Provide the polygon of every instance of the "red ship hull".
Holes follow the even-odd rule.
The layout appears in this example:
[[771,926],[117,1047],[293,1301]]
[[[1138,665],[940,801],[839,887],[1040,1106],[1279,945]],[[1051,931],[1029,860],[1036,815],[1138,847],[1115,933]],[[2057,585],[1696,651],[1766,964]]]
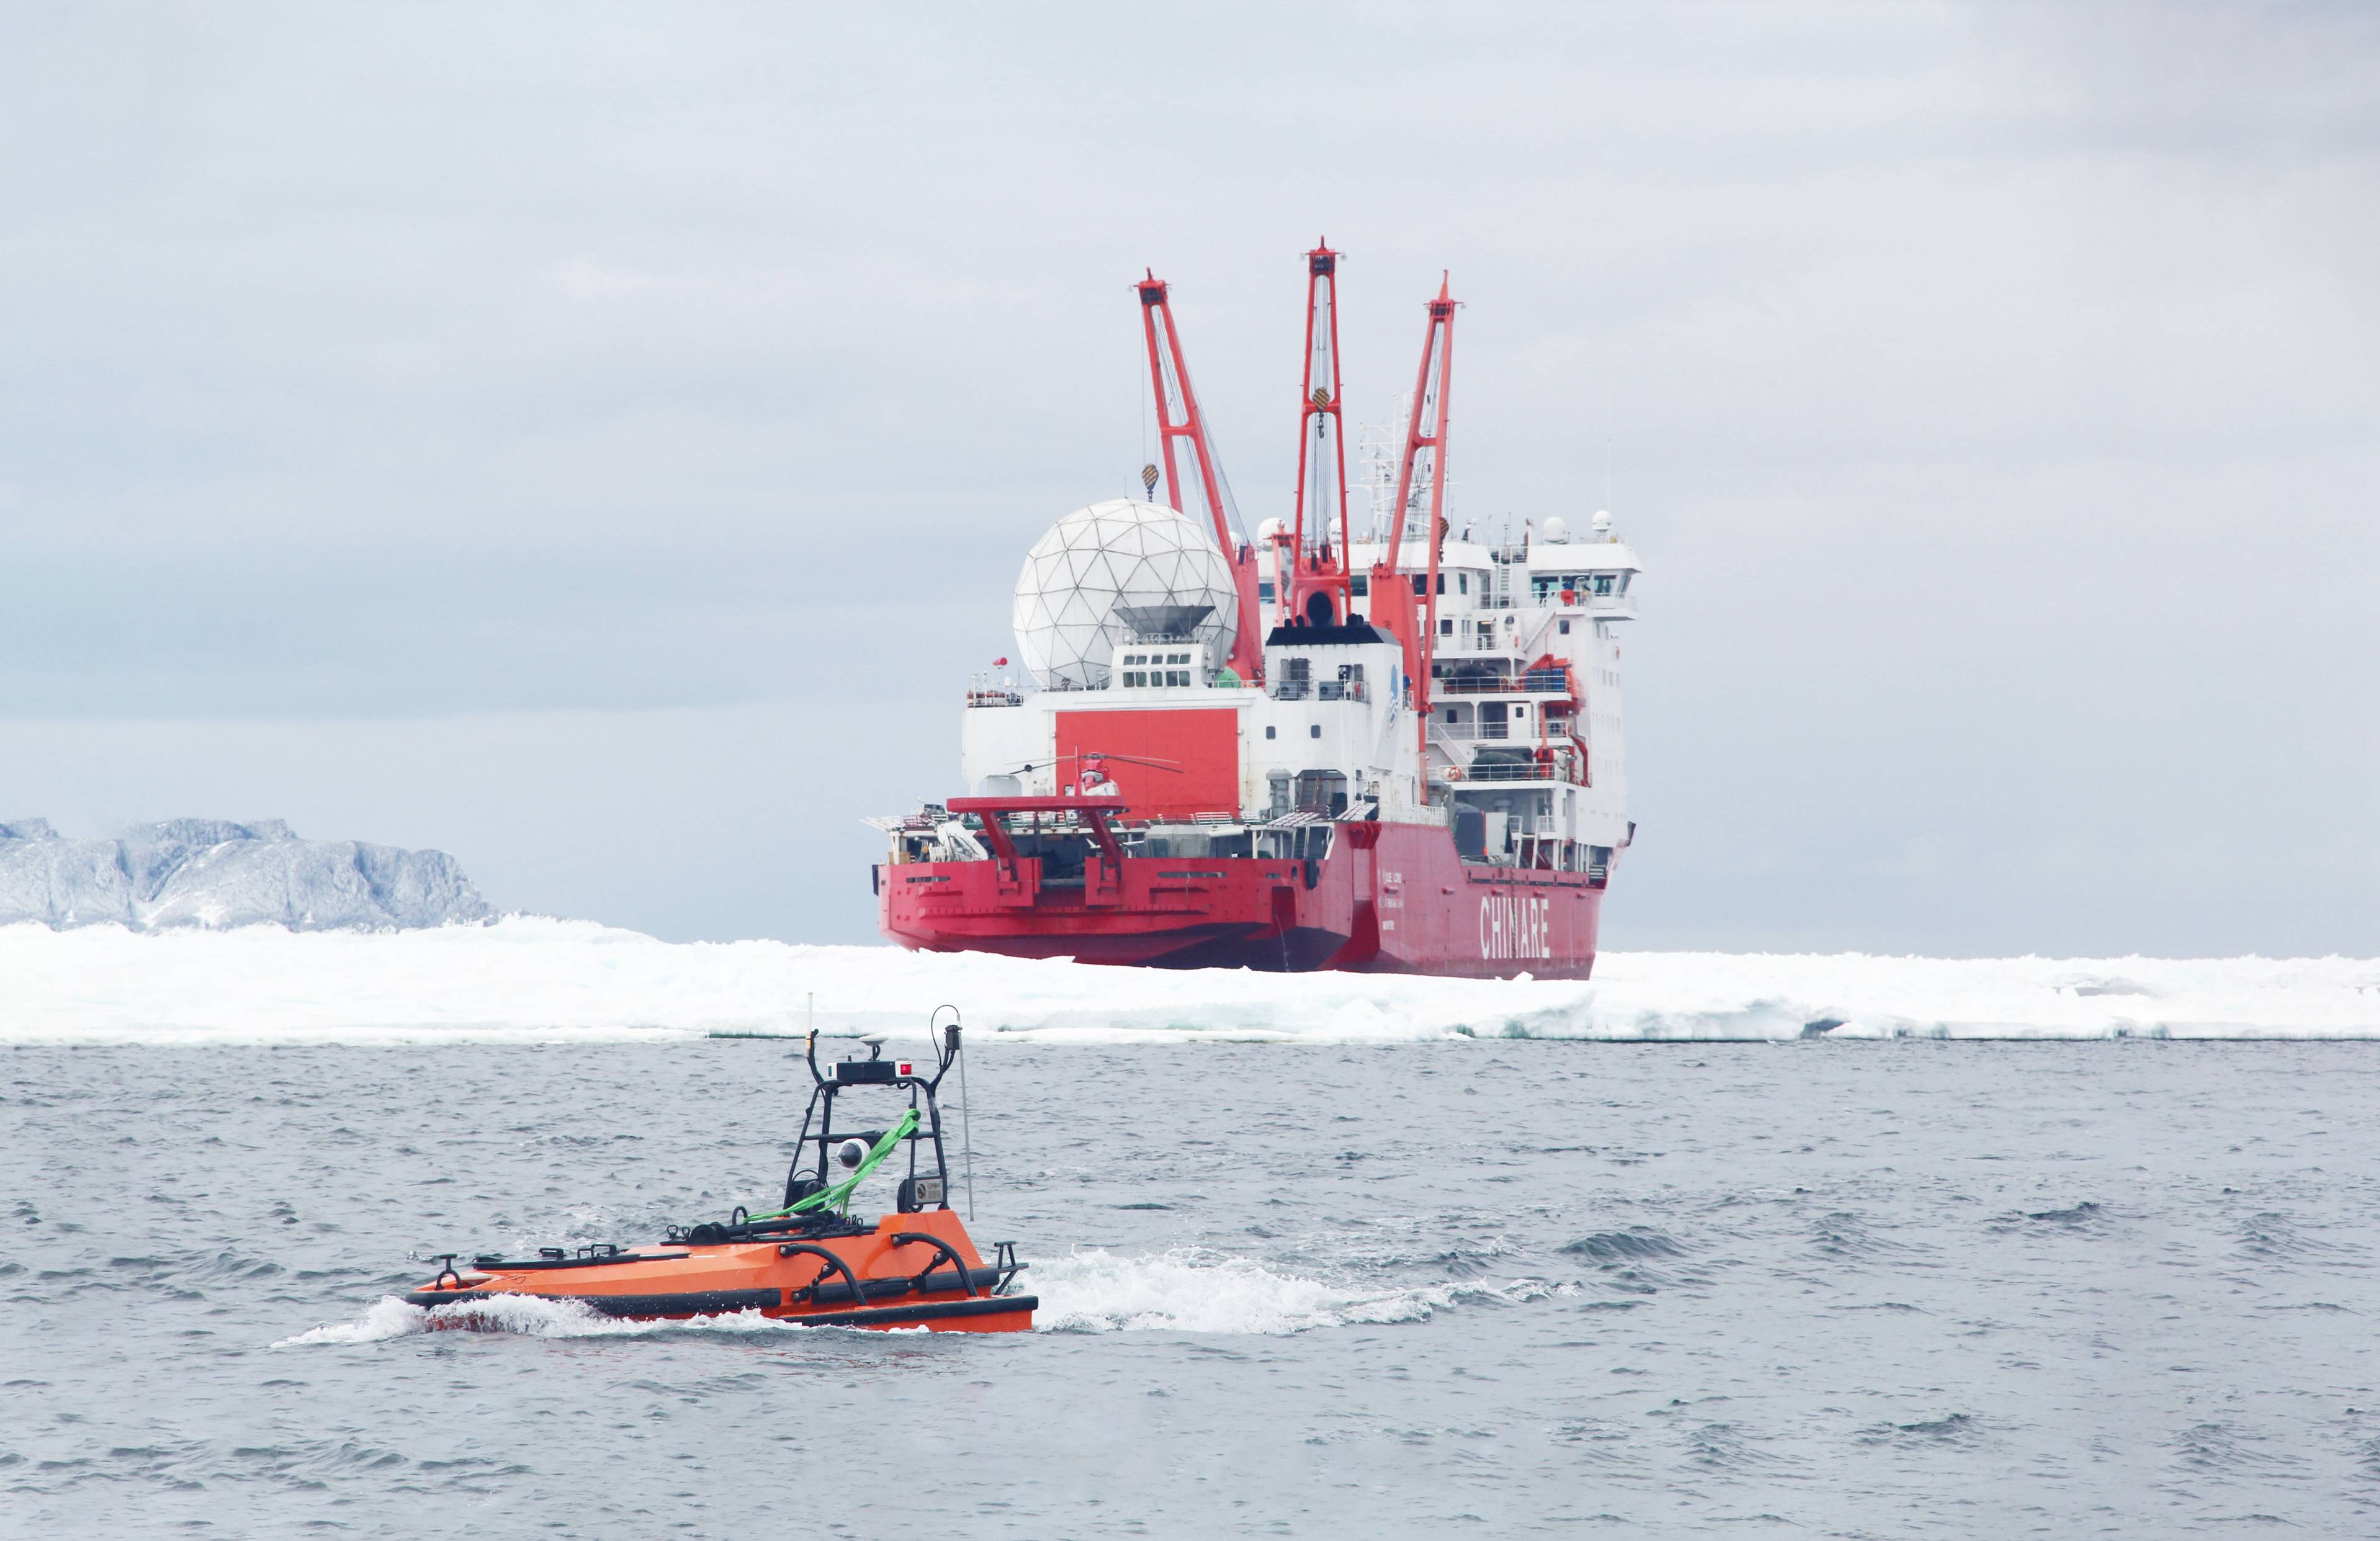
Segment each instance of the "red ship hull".
[[983,952],[1034,958],[1070,957],[1087,963],[1175,967],[1241,967],[1268,971],[1336,970],[1486,977],[1585,978],[1593,967],[1604,883],[1585,873],[1464,863],[1443,826],[1347,821],[1322,860],[1133,856],[1116,865],[1088,864],[1082,879],[1045,883],[1037,859],[895,863],[876,868],[881,929],[913,951]]

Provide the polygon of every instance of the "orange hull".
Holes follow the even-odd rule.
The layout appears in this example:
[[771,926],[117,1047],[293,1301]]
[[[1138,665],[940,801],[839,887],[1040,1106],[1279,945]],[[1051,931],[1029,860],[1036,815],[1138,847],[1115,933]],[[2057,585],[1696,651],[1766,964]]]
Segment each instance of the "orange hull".
[[510,1262],[484,1259],[467,1271],[447,1268],[435,1280],[405,1295],[409,1304],[443,1310],[442,1318],[456,1327],[475,1327],[474,1313],[451,1308],[510,1295],[576,1301],[601,1314],[627,1319],[666,1320],[756,1310],[768,1318],[874,1329],[924,1328],[939,1331],[1029,1331],[1037,1297],[995,1293],[1015,1272],[1015,1264],[987,1265],[954,1211],[941,1209],[883,1216],[874,1228],[704,1244],[673,1244],[647,1251]]

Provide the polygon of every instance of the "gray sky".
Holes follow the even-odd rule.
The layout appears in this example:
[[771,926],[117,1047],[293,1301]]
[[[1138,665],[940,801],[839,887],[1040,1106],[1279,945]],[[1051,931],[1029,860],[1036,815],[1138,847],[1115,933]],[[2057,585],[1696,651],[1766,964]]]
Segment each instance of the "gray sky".
[[1626,645],[1637,844],[1607,906],[1606,946],[2173,953],[2380,951],[2380,14],[2364,7],[1249,7],[1190,27],[1123,8],[51,6],[0,12],[0,817],[45,815],[79,834],[165,816],[287,817],[302,832],[450,849],[495,902],[690,937],[869,938],[868,814],[954,790],[958,690],[998,653],[1022,552],[1058,515],[1127,489],[1145,456],[1144,371],[1130,279],[1166,276],[1243,514],[1281,512],[1292,485],[1302,252],[1321,233],[1344,250],[1350,409],[1378,417],[1411,373],[1440,267],[1460,296],[1451,502],[1488,526],[1607,502],[1647,564],[1643,621]]

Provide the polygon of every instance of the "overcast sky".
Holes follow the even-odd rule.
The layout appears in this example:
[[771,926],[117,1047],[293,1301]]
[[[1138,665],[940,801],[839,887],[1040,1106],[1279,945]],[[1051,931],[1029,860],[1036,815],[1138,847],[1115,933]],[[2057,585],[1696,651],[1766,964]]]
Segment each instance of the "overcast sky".
[[1285,509],[1293,478],[1303,250],[1323,233],[1342,250],[1350,410],[1379,417],[1411,373],[1441,268],[1460,298],[1450,501],[1486,525],[1609,505],[1646,564],[1642,619],[1625,643],[1636,844],[1610,892],[1606,947],[2162,954],[2380,952],[2380,12],[2368,7],[1470,6],[1081,7],[57,6],[0,11],[0,815],[47,817],[77,834],[170,816],[286,817],[304,833],[449,849],[495,903],[691,937],[870,938],[868,815],[953,792],[965,675],[1002,652],[1015,568],[1050,520],[1127,488],[1147,455],[1135,277],[1165,276],[1240,507],[1251,521]]

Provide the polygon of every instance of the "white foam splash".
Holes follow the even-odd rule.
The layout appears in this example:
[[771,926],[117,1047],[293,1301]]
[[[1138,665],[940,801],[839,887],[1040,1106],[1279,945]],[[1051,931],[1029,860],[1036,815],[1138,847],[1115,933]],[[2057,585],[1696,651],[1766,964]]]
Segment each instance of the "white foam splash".
[[458,1328],[523,1336],[562,1339],[650,1336],[660,1333],[718,1332],[739,1334],[811,1330],[799,1323],[768,1318],[752,1311],[664,1320],[632,1320],[608,1317],[576,1300],[500,1294],[478,1301],[423,1309],[394,1297],[382,1297],[354,1321],[323,1325],[276,1342],[273,1347],[367,1343]]
[[1516,1303],[1563,1292],[1565,1288],[1530,1280],[1397,1289],[1341,1283],[1280,1272],[1259,1262],[1184,1246],[1148,1256],[1123,1256],[1095,1248],[1035,1267],[1029,1280],[1041,1304],[1035,1321],[1039,1330],[1068,1332],[1134,1330],[1229,1334],[1285,1335],[1321,1328],[1418,1321],[1458,1301]]
[[1593,983],[1316,974],[1285,991],[1276,977],[1238,970],[1128,970],[973,954],[918,954],[885,947],[808,947],[769,941],[676,944],[590,923],[516,916],[497,924],[378,934],[290,932],[275,927],[144,935],[109,925],[58,931],[31,923],[0,927],[0,1042],[402,1042],[610,1039],[724,1033],[797,1034],[810,995],[822,1028],[919,1035],[934,1004],[957,1001],[982,1040],[1121,1043],[1221,1039],[1379,1043],[1468,1037],[1695,1040],[1934,1037],[1956,1038],[2380,1038],[2380,961],[2350,959],[1938,959],[1837,954],[1610,953],[1599,959]]
[[429,1312],[389,1295],[374,1303],[362,1317],[351,1322],[325,1324],[273,1343],[275,1348],[321,1344],[350,1344],[380,1341],[429,1330]]

